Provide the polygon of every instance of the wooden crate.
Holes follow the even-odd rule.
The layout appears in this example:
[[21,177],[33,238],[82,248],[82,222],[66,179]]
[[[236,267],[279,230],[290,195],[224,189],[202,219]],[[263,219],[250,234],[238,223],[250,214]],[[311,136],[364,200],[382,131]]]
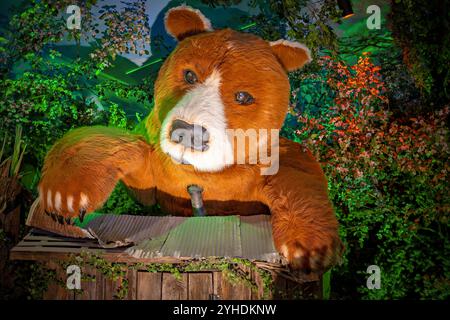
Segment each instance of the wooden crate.
[[[179,279],[169,272],[149,272],[142,266],[136,268],[136,264],[161,263],[186,264],[187,260],[173,257],[151,258],[134,258],[125,253],[125,248],[103,248],[94,240],[68,238],[37,232],[29,233],[10,253],[10,259],[15,260],[29,260],[42,262],[48,268],[56,271],[57,277],[61,283],[51,283],[43,298],[51,300],[107,300],[115,298],[115,293],[122,283],[127,283],[128,287],[126,294],[123,298],[133,300],[204,300],[208,299],[239,300],[254,300],[263,298],[263,290],[262,281],[258,273],[242,266],[243,270],[248,272],[252,281],[258,285],[257,290],[252,290],[241,282],[233,286],[219,270],[207,270],[200,272],[190,272],[182,273]],[[87,253],[92,253],[110,262],[123,263],[126,270],[126,277],[113,281],[106,277],[98,270],[88,266],[81,266],[82,278],[91,278],[81,281],[82,292],[77,292],[66,289],[63,285],[67,278],[66,271],[62,269],[60,262],[72,260],[74,255],[80,255]],[[321,281],[299,282],[274,274],[274,287],[273,294],[265,298],[273,299],[321,298]]]

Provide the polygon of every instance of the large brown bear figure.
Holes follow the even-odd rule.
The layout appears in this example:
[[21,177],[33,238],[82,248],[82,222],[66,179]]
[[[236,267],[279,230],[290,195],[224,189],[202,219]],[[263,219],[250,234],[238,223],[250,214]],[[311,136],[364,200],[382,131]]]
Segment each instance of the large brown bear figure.
[[[279,162],[272,163],[272,172],[252,154],[253,147],[263,146],[262,134],[242,148],[229,135],[233,128],[236,132],[278,132],[287,113],[290,91],[289,81],[286,73],[300,68],[311,59],[309,51],[303,44],[281,40],[269,43],[251,34],[240,33],[229,29],[213,30],[209,21],[199,11],[186,6],[181,6],[168,11],[165,21],[167,31],[180,42],[161,67],[154,91],[155,106],[145,123],[145,135],[139,135],[108,127],[87,127],[71,131],[53,146],[46,159],[39,187],[38,211],[57,215],[59,223],[70,225],[76,216],[82,216],[102,206],[119,180],[136,193],[137,198],[147,204],[158,202],[162,209],[171,214],[193,215],[187,187],[193,183],[202,187],[206,212],[211,215],[250,214],[270,213],[272,217],[273,237],[276,247],[293,268],[305,271],[322,272],[337,262],[343,248],[338,235],[338,224],[327,195],[327,182],[319,164],[310,153],[297,144],[282,138],[275,136],[265,139],[272,155],[279,155]],[[238,156],[244,156],[244,163],[235,163]]]

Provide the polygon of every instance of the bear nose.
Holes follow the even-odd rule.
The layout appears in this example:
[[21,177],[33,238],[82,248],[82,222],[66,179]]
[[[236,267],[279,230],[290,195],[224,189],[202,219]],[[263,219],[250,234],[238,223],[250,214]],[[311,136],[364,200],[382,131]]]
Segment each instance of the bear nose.
[[208,150],[209,133],[205,127],[195,124],[191,124],[185,121],[177,119],[172,122],[170,132],[170,137],[171,141],[175,143],[180,144],[188,148],[199,151],[204,151]]

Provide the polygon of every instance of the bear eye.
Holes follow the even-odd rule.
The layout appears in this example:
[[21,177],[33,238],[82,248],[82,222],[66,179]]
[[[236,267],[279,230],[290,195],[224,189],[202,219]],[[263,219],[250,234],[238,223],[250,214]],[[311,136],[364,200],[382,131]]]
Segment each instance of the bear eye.
[[184,73],[184,79],[186,83],[190,84],[194,84],[199,81],[198,80],[197,76],[193,71],[189,70],[185,70]]
[[245,105],[249,105],[253,103],[254,101],[254,97],[247,92],[241,91],[240,92],[236,92],[235,97],[235,99],[238,104]]

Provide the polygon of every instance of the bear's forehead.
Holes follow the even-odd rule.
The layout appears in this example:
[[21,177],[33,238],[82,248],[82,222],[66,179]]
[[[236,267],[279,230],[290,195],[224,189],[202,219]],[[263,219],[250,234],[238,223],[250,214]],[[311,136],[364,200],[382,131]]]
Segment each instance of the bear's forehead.
[[191,46],[198,49],[209,49],[218,46],[225,50],[229,50],[235,48],[243,49],[244,48],[251,49],[257,47],[260,49],[265,49],[270,50],[268,45],[265,41],[254,35],[250,34],[242,33],[229,29],[224,29],[222,30],[218,30],[211,32],[207,32],[199,34],[195,36],[190,37],[180,43],[187,46]]
[[212,65],[220,65],[227,64],[236,66],[261,67],[263,64],[266,68],[275,69],[280,72],[278,61],[272,52],[268,43],[256,36],[249,34],[241,33],[228,29],[200,34],[183,40],[179,45],[175,53],[180,62],[192,62],[197,59],[206,60]]

